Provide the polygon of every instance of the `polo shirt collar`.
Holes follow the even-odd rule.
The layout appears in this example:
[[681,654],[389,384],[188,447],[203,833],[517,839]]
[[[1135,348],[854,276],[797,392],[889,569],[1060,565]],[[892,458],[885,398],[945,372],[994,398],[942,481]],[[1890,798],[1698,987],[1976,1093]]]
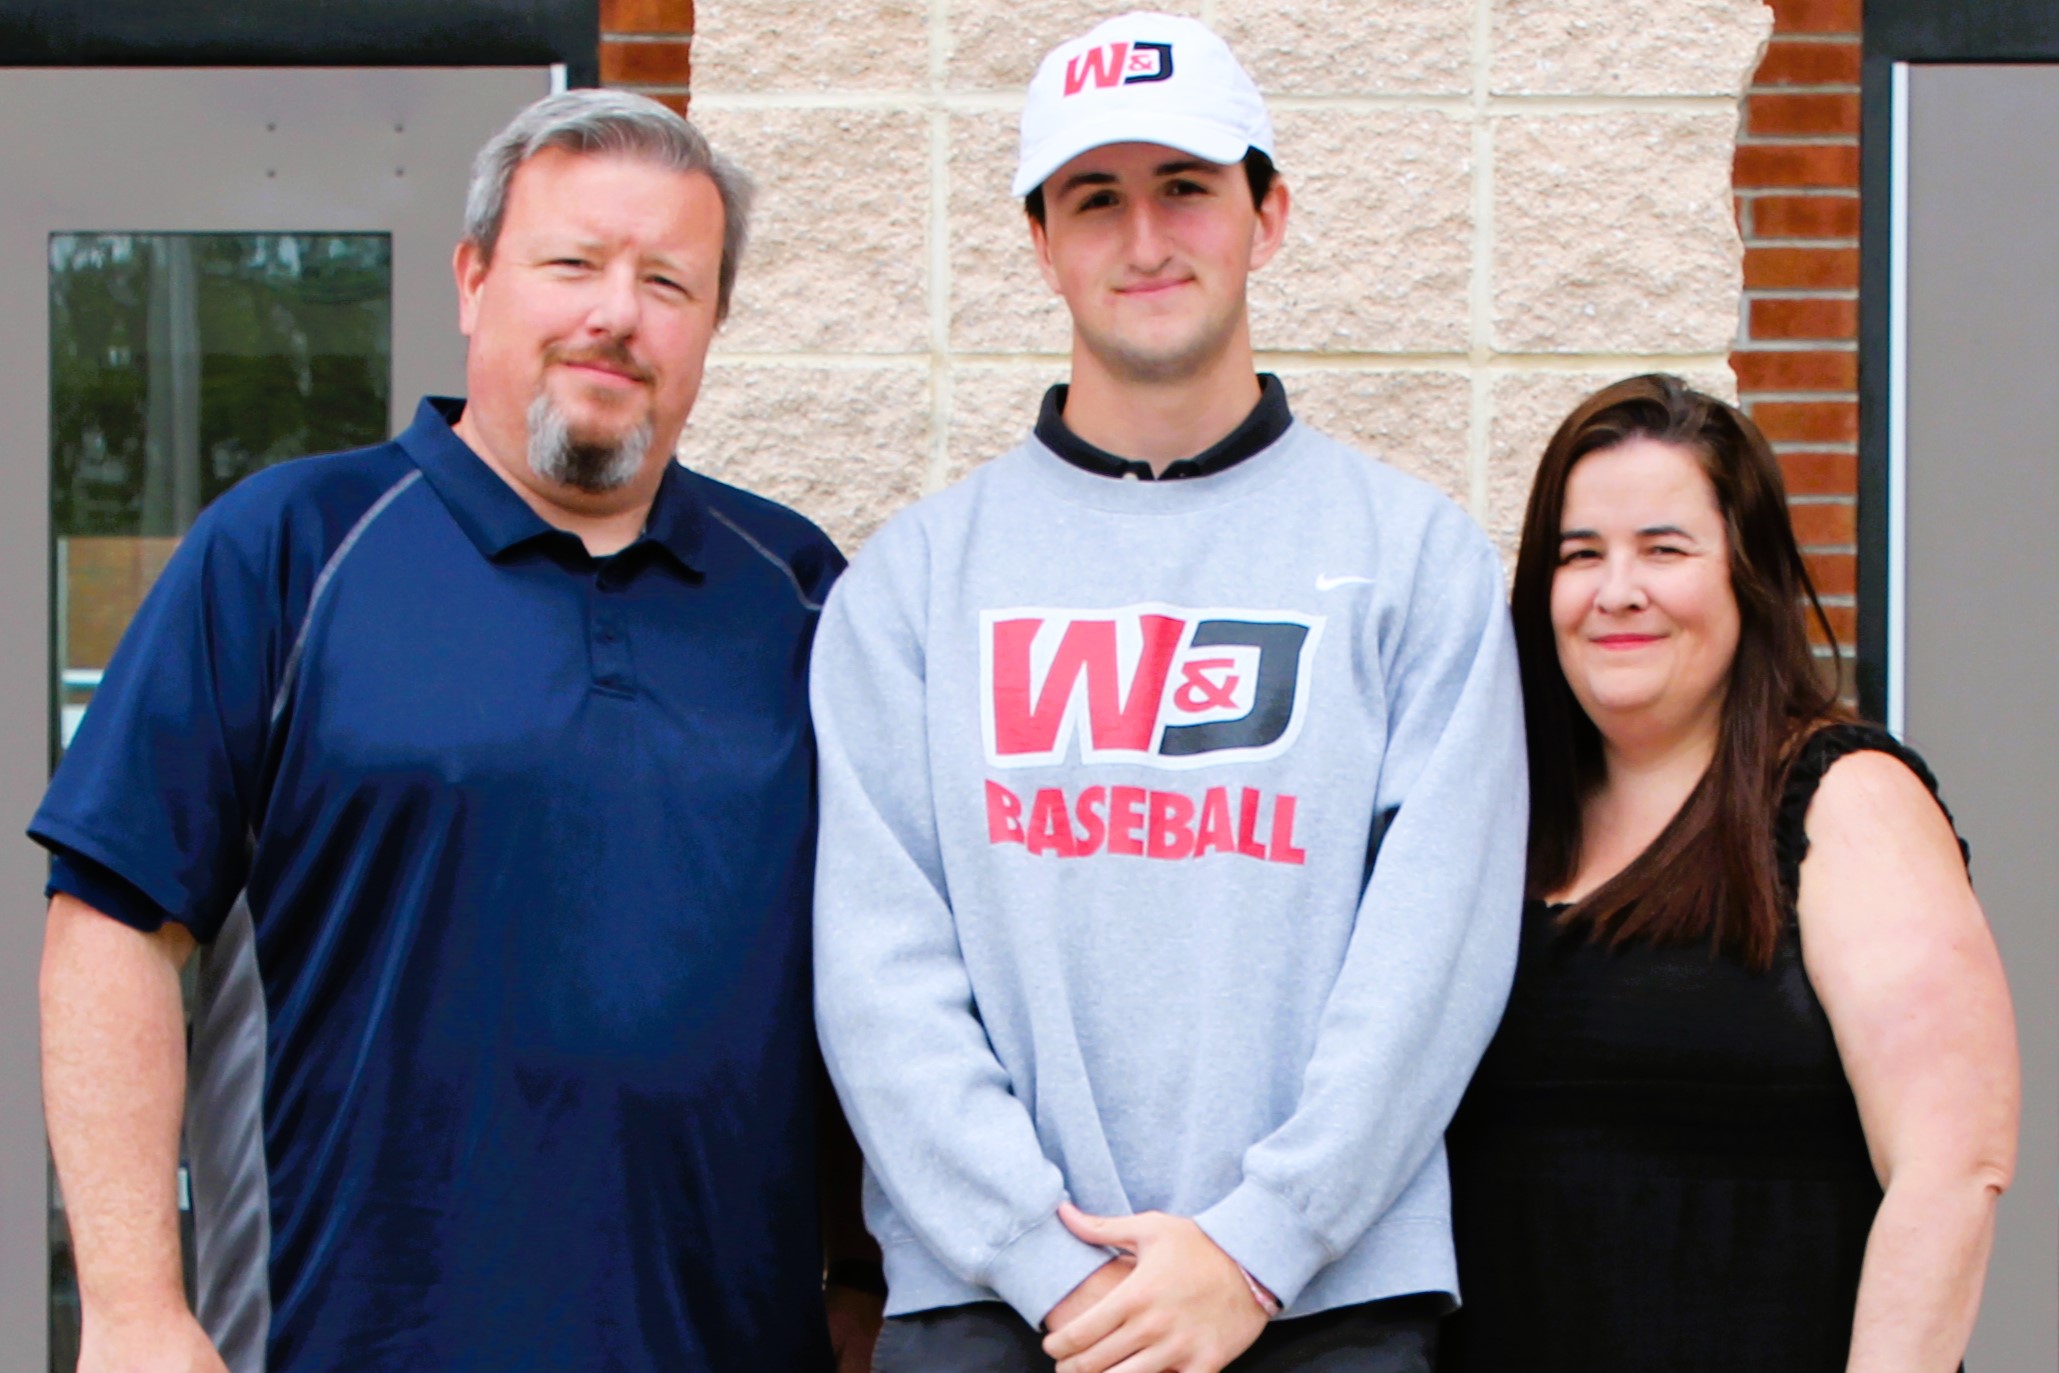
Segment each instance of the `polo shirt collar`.
[[1140,480],[1173,480],[1206,476],[1226,469],[1276,443],[1293,423],[1283,383],[1273,374],[1260,374],[1261,396],[1253,411],[1229,434],[1199,454],[1170,463],[1162,474],[1154,473],[1149,463],[1112,454],[1080,438],[1064,422],[1063,411],[1069,388],[1063,383],[1052,386],[1046,393],[1035,428],[1037,440],[1077,468],[1114,478],[1133,477]]
[[[420,401],[413,423],[396,440],[423,472],[456,521],[483,555],[492,559],[534,538],[563,533],[536,513],[511,486],[465,443],[452,429],[464,410],[463,398],[429,396]],[[637,544],[650,543],[666,551],[684,567],[693,570],[702,539],[702,506],[691,474],[676,462],[668,463]]]

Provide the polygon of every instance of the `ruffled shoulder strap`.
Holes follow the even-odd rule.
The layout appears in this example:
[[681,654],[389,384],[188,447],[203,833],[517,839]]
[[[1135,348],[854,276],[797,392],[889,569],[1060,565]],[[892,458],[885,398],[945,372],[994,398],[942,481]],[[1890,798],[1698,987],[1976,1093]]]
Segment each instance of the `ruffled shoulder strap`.
[[[1776,821],[1775,839],[1783,893],[1791,905],[1798,898],[1799,869],[1810,848],[1804,824],[1807,811],[1825,773],[1839,760],[1855,751],[1870,750],[1887,753],[1903,763],[1924,783],[1957,833],[1949,808],[1943,802],[1936,779],[1924,760],[1883,728],[1857,722],[1832,724],[1818,729],[1803,743],[1790,767]],[[1970,848],[1963,837],[1958,838],[1962,859],[1970,864]]]

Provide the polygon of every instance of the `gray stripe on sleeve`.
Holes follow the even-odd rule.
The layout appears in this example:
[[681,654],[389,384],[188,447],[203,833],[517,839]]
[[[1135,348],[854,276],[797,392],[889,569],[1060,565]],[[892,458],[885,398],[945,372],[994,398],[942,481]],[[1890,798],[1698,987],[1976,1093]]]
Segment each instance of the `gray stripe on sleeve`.
[[262,1113],[268,1022],[255,953],[254,928],[246,891],[213,941],[198,950],[186,1114],[186,1140],[196,1237],[197,1316],[232,1373],[264,1373],[272,1307],[269,1283],[270,1205]]
[[271,723],[276,724],[290,698],[316,611],[337,570],[370,525],[406,490],[422,478],[422,472],[418,467],[391,486],[371,505],[351,528],[321,569],[311,592],[307,609],[292,647],[270,714]]
[[792,567],[720,510],[710,507],[710,513],[721,523],[732,531],[763,558],[779,570],[790,584],[802,606],[809,611],[820,611],[823,607],[821,603],[810,598],[806,593]]

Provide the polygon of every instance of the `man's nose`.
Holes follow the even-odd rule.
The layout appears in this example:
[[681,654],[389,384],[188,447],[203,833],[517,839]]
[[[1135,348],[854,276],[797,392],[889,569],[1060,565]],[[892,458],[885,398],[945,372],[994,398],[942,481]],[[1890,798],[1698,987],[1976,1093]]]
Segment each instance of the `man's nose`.
[[1147,272],[1156,270],[1167,262],[1170,252],[1159,208],[1148,198],[1139,198],[1128,209],[1128,249],[1132,267]]
[[617,338],[626,338],[634,333],[640,318],[641,302],[638,292],[638,283],[633,264],[613,264],[596,279],[595,296],[590,307],[587,324],[595,331]]

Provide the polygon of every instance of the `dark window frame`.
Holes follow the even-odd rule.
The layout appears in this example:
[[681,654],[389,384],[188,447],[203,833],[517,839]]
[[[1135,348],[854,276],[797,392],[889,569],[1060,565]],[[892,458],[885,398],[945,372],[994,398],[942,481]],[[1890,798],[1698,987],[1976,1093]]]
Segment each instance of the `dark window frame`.
[[0,67],[212,66],[265,67],[566,66],[569,86],[598,86],[599,0],[311,0],[297,5],[274,0],[213,0],[202,6],[165,5],[162,0],[0,0]]

